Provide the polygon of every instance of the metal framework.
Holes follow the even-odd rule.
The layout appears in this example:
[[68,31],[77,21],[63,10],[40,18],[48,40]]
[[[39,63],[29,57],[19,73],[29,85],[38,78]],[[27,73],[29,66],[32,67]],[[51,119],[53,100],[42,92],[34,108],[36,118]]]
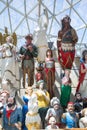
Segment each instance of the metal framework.
[[[63,8],[57,12],[54,10],[57,8],[56,4],[58,3],[56,2],[61,2],[61,0],[60,1],[54,0],[55,1],[48,0],[48,4],[50,2],[54,2],[53,3],[52,7],[53,6],[52,10],[49,9],[48,5],[47,3],[46,5],[46,0],[34,0],[36,1],[35,4],[31,5],[33,7],[27,12],[26,6],[27,8],[28,4],[27,6],[27,0],[21,0],[22,3],[23,1],[24,11],[25,12],[23,12],[15,7],[15,6],[11,4],[14,0],[0,0],[0,3],[3,3],[4,7],[0,12],[0,16],[4,11],[7,11],[8,13],[9,22],[10,30],[8,30],[10,33],[15,32],[18,30],[19,27],[20,29],[22,24],[25,20],[29,34],[31,32],[29,20],[31,20],[31,22],[33,22],[37,24],[39,18],[41,14],[42,8],[44,8],[48,11],[49,21],[51,21],[48,29],[47,34],[48,41],[52,41],[50,40],[52,39],[56,40],[57,36],[57,32],[56,34],[53,34],[51,30],[52,30],[53,27],[54,29],[53,23],[55,19],[57,25],[54,26],[58,27],[57,26],[61,27],[60,22],[61,21],[57,18],[61,15],[66,11],[69,10],[69,14],[67,15],[71,16],[73,10],[74,12],[79,18],[83,23],[84,24],[79,27],[75,29],[78,31],[82,29],[84,29],[83,36],[82,34],[81,42],[80,40],[78,44],[78,48],[83,44],[83,40],[86,33],[87,23],[84,19],[78,12],[74,7],[79,4],[79,3],[83,1],[84,0],[75,0],[77,1],[71,0],[62,0],[65,2],[70,6]],[[21,16],[21,20],[17,23],[15,28],[13,29],[12,19],[10,9],[14,11]],[[31,15],[32,13],[36,8],[38,8],[37,13],[37,19],[32,16],[32,14],[30,17],[30,13]],[[17,34],[18,38],[20,39],[24,37],[24,35],[20,34],[22,35]],[[1,24],[0,28],[0,32],[3,32],[4,30]],[[87,41],[85,41],[85,43],[86,45]]]

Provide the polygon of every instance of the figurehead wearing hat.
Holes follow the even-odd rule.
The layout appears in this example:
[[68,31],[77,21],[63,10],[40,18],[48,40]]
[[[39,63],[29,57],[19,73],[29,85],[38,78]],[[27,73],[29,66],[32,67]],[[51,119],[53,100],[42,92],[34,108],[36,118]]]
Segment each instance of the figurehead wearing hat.
[[52,107],[57,104],[60,105],[60,102],[58,98],[57,97],[53,97],[51,100],[51,102],[50,102]]
[[33,40],[33,35],[31,34],[29,34],[25,36],[26,41],[28,39],[29,39]]

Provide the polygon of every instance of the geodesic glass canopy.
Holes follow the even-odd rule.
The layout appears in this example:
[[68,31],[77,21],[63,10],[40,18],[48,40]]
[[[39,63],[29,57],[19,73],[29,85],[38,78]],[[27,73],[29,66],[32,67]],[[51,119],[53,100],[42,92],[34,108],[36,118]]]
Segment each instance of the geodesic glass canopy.
[[9,33],[12,34],[14,31],[17,35],[18,40],[17,45],[20,47],[23,43],[25,41],[24,36],[29,33],[31,33],[33,34],[36,27],[38,23],[38,19],[43,15],[43,11],[45,8],[48,14],[48,21],[49,19],[48,27],[46,33],[48,42],[51,41],[55,42],[56,45],[57,34],[61,27],[61,20],[65,15],[69,15],[71,18],[71,24],[77,31],[78,36],[79,38],[78,42],[76,46],[77,51],[81,50],[83,48],[87,47],[87,16],[86,12],[87,6],[87,1],[85,0],[0,0],[0,31],[3,35],[5,27],[7,27]]

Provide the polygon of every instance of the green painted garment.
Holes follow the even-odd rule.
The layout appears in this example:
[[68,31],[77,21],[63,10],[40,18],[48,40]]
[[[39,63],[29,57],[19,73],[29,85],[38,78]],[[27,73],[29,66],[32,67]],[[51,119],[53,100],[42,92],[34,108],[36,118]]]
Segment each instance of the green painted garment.
[[38,56],[38,52],[37,47],[33,45],[33,51],[31,52],[28,50],[23,46],[21,47],[19,52],[21,55],[25,55],[31,57],[29,58],[37,57]]
[[69,85],[62,85],[61,88],[61,93],[60,102],[62,107],[66,107],[68,102],[69,102],[70,98],[71,90],[71,86]]

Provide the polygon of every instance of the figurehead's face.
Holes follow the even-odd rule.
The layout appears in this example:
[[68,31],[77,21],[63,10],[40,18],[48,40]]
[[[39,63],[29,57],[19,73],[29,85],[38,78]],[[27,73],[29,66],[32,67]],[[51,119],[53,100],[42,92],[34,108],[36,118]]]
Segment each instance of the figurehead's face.
[[42,75],[43,74],[39,73],[37,75],[38,80],[41,80],[42,79]]
[[74,111],[74,104],[73,103],[71,104],[72,103],[68,104],[68,112],[73,113]]
[[57,110],[59,109],[59,104],[57,103],[56,102],[53,106],[54,109]]
[[6,37],[7,44],[8,43],[13,43],[13,38],[10,36]]
[[2,97],[6,99],[7,97],[7,93],[3,92],[1,95],[1,97]]
[[15,106],[16,102],[15,103],[15,98],[13,97],[9,97],[7,102],[7,106],[10,108],[14,106]]
[[51,51],[48,51],[47,56],[50,57],[51,57]]
[[33,38],[32,34],[28,34],[25,38],[26,40],[26,44],[31,44],[33,39]]
[[71,20],[69,16],[65,16],[67,17],[64,17],[62,21],[66,24],[66,23],[70,24]]
[[33,88],[32,87],[28,87],[27,90],[29,96],[31,96],[33,92]]
[[69,77],[70,75],[70,70],[66,69],[65,72],[65,76]]
[[31,38],[27,38],[26,41],[27,44],[31,44],[32,43],[32,39]]
[[80,100],[81,98],[81,94],[77,93],[79,94],[76,94],[76,99]]
[[14,103],[14,101],[13,97],[9,97],[8,99],[8,103]]
[[7,100],[9,95],[5,92],[4,92],[0,95],[1,97],[3,105],[4,104],[6,104]]
[[87,61],[87,53],[85,56],[85,61]]
[[53,117],[50,117],[49,122],[49,124],[54,125],[56,124],[56,120],[55,117],[51,116]]
[[46,56],[49,57],[53,57],[53,55],[52,50],[48,49],[46,53]]
[[44,83],[40,83],[39,88],[39,89],[43,89],[44,87]]
[[6,99],[4,97],[0,97],[0,101],[1,101],[3,105],[6,104]]
[[71,20],[69,16],[64,17],[61,21],[62,27],[64,29],[66,27],[70,27],[70,24]]

